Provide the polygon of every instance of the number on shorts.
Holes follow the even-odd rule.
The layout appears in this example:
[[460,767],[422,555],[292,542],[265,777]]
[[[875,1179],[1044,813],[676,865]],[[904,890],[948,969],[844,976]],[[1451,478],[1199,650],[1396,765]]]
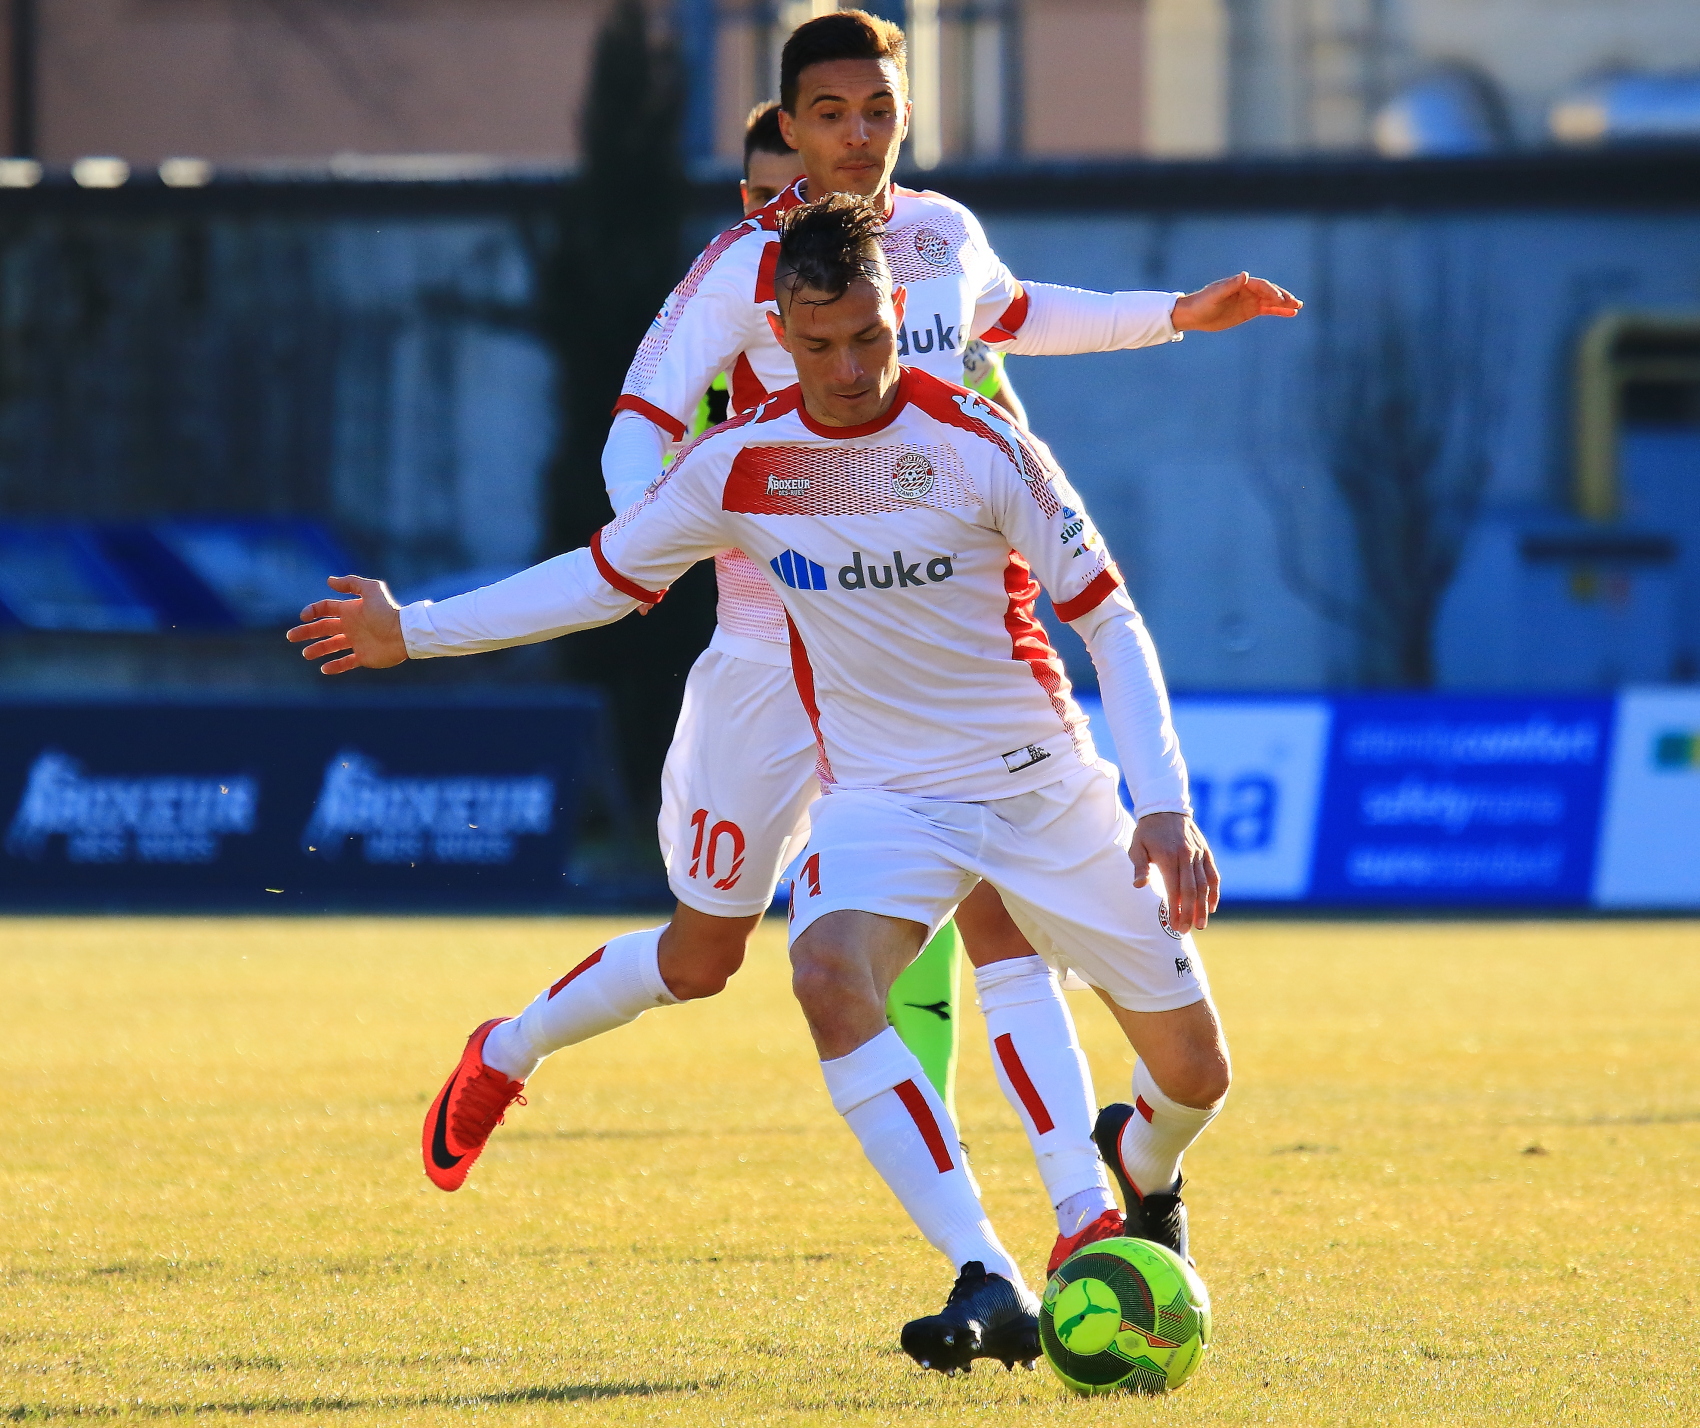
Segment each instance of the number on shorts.
[[821,895],[820,864],[820,854],[817,852],[809,856],[802,865],[800,872],[802,879],[807,883],[810,897]]
[[[745,835],[737,824],[729,820],[716,821],[711,830],[708,825],[709,811],[699,808],[692,814],[690,822],[695,831],[689,876],[695,878],[706,875],[718,890],[730,890],[735,887],[741,875],[746,845]],[[717,854],[723,837],[731,839],[730,867],[722,877],[716,879]],[[706,869],[702,866],[706,847]]]

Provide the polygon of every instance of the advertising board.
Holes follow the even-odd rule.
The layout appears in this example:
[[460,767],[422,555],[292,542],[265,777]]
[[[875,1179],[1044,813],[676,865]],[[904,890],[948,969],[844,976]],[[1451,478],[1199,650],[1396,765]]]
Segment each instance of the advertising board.
[[568,876],[582,798],[591,785],[608,795],[610,769],[600,697],[572,690],[514,701],[259,704],[233,703],[0,703],[0,904],[214,903],[274,910],[375,899],[391,906],[484,899],[549,904],[570,898]]
[[1700,906],[1700,689],[1627,689],[1619,699],[1594,890],[1594,902],[1601,907],[1671,908]]

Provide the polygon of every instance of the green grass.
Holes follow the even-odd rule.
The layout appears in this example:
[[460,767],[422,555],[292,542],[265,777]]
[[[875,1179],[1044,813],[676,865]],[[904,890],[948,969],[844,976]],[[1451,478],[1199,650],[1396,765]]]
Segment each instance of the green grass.
[[[0,1170],[0,1421],[96,1417],[303,1424],[616,1423],[1665,1424],[1700,1421],[1694,1335],[1700,1248],[1700,930],[1687,923],[1219,925],[1203,942],[1237,1061],[1230,1106],[1188,1160],[1196,1253],[1214,1295],[1216,1342],[1193,1384],[1170,1400],[1076,1400],[1048,1375],[983,1369],[952,1382],[917,1370],[894,1348],[902,1320],[937,1306],[951,1274],[911,1230],[829,1107],[786,981],[780,926],[765,926],[749,966],[722,998],[651,1016],[547,1064],[460,1194],[433,1191],[419,1170],[419,1118],[473,1023],[520,1004],[623,923],[566,921],[14,920],[0,923],[4,1160]],[[1054,1231],[1017,1126],[992,1082],[978,1015],[967,1015],[962,1126],[999,1230],[1036,1277]],[[1101,1007],[1075,1004],[1103,1099],[1125,1093],[1129,1059]]]

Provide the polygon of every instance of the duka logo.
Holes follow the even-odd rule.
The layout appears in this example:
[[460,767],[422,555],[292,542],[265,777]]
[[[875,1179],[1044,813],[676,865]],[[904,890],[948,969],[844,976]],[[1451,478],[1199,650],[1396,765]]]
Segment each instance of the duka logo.
[[898,333],[898,354],[900,358],[912,355],[923,355],[936,350],[942,352],[956,350],[956,326],[943,324],[942,314],[934,313],[931,327],[904,326]]
[[258,795],[258,782],[250,776],[190,776],[184,775],[96,776],[85,773],[80,761],[51,748],[40,753],[31,768],[24,793],[6,836],[6,851],[14,856],[39,859],[54,836],[64,836],[66,860],[78,864],[127,862],[201,864],[217,860],[224,836],[254,832]]
[[305,849],[329,860],[338,860],[348,837],[362,838],[364,860],[371,865],[421,862],[499,864],[513,861],[516,836],[548,834],[553,824],[555,786],[548,776],[391,777],[376,761],[354,750],[344,750],[330,760],[312,817],[301,838]]
[[[912,562],[907,561],[902,550],[892,551],[892,565],[876,564],[878,558],[857,552],[852,554],[851,563],[840,568],[837,576],[839,585],[846,590],[873,588],[880,589],[920,587],[930,583],[942,583],[954,575],[952,556],[918,557]],[[920,574],[925,559],[925,575]]]

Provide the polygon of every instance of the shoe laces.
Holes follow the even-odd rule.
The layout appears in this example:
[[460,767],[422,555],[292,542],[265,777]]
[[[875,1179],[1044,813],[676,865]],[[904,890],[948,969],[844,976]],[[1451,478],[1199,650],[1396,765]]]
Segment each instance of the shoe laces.
[[505,1110],[512,1104],[526,1105],[527,1101],[519,1089],[521,1085],[486,1065],[473,1078],[463,1083],[451,1109],[450,1127],[456,1139],[464,1145],[480,1145],[505,1119]]

